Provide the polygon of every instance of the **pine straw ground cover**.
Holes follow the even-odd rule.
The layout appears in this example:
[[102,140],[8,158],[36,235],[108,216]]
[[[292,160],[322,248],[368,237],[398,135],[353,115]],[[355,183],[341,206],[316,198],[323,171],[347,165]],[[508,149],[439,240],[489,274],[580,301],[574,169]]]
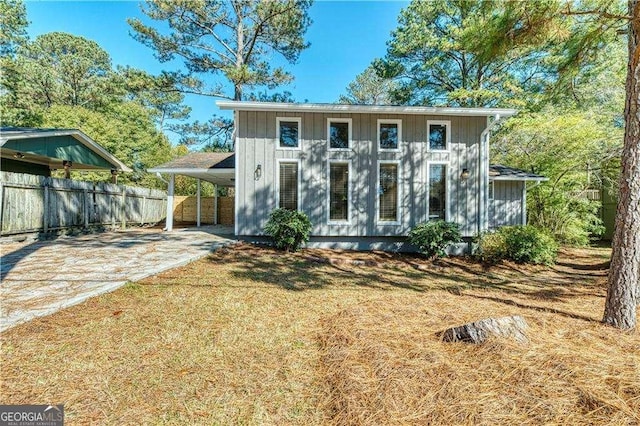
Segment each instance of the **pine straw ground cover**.
[[[307,250],[294,254],[285,254],[244,244],[212,254],[209,258],[158,275],[58,313],[11,329],[2,335],[0,400],[4,403],[64,403],[68,424],[438,424],[640,424],[640,334],[622,333],[599,324],[604,301],[608,249],[565,250],[555,268],[527,267],[511,264],[487,268],[465,259],[445,259],[434,263],[413,256]],[[530,343],[524,346],[495,341],[480,346],[440,342],[437,331],[482,317],[521,314],[529,324]]]

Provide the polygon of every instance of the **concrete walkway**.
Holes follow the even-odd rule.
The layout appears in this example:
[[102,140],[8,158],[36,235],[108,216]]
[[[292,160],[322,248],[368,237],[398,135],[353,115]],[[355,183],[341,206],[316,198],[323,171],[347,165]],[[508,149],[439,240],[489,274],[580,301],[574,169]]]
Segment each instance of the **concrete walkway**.
[[164,232],[159,229],[134,229],[125,231],[101,233],[26,243],[2,242],[0,262],[0,332],[39,316],[48,315],[62,309],[79,303],[91,297],[115,290],[130,281],[136,281],[163,271],[183,265],[203,257],[221,247],[233,243],[233,228],[220,226],[178,229],[171,232]]

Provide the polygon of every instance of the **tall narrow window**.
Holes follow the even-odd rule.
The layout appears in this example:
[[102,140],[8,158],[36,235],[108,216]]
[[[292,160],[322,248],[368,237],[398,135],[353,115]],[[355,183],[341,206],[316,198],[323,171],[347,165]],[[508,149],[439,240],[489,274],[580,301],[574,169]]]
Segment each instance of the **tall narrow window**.
[[437,220],[439,219],[446,220],[446,176],[447,166],[444,164],[431,164],[429,167],[429,220]]
[[382,119],[378,121],[378,142],[379,150],[399,150],[402,131],[401,130],[401,126],[402,120],[390,119]]
[[349,177],[348,178],[349,167],[348,163],[343,163],[331,162],[329,168],[330,180],[329,197],[329,221],[348,221],[349,195],[348,185]]
[[379,170],[379,221],[398,221],[398,164],[394,163],[381,163]]
[[279,166],[279,207],[292,210],[298,210],[298,163],[293,163],[281,162]]
[[441,151],[448,150],[449,145],[450,133],[450,121],[428,121],[428,127],[429,149],[432,150]]
[[333,149],[337,150],[350,148],[351,130],[351,119],[328,119],[328,124],[327,135],[329,142],[329,149]]
[[300,134],[301,120],[300,118],[278,117],[277,120],[277,131],[278,147],[285,149],[296,149],[300,147]]

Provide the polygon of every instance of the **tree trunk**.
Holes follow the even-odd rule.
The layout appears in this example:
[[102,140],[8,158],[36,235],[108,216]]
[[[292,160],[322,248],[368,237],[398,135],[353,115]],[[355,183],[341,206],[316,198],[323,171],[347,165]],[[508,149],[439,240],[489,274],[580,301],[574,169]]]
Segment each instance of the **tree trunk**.
[[608,289],[603,322],[621,329],[632,329],[636,327],[638,288],[640,284],[640,107],[640,0],[629,0],[629,10],[631,18],[629,29],[629,63],[626,83],[625,136],[622,158],[622,172],[621,176],[610,272],[608,278]]
[[236,53],[236,62],[235,66],[237,75],[234,77],[239,80],[234,80],[234,101],[242,101],[242,94],[243,84],[242,79],[239,79],[240,73],[244,65],[244,47],[245,49],[243,16],[241,12],[242,5],[234,6],[236,9],[237,20],[236,35],[237,40]]

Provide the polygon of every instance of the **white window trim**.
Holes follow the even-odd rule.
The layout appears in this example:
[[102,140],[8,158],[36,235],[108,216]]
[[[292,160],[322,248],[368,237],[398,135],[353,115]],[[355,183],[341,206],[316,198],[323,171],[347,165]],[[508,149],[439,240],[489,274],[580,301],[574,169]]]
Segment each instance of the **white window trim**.
[[[328,151],[352,151],[353,144],[352,137],[352,133],[353,127],[352,122],[352,118],[327,118],[326,132],[327,146]],[[330,127],[332,122],[339,123],[348,123],[348,148],[331,148],[330,143]]]
[[[379,152],[401,152],[402,134],[402,119],[377,119],[377,144]],[[380,145],[381,141],[380,138],[380,132],[381,124],[396,124],[398,129],[398,135],[397,148],[390,149],[388,148],[382,148]]]
[[298,194],[297,199],[298,203],[297,208],[298,211],[301,211],[301,203],[302,199],[301,188],[302,172],[300,159],[276,159],[276,173],[275,190],[276,208],[280,208],[279,204],[280,198],[279,199],[280,187],[280,163],[297,163],[297,171],[298,169],[297,178],[298,178],[297,187]]
[[427,221],[430,221],[429,212],[430,186],[430,171],[431,165],[445,165],[446,167],[445,197],[445,221],[450,222],[450,202],[451,194],[450,189],[451,173],[452,173],[451,169],[450,162],[446,161],[427,161],[427,167],[426,190],[426,207]]
[[491,202],[492,201],[495,199],[495,181],[490,179],[488,188],[487,190],[488,194],[488,198]]
[[[327,162],[327,193],[326,197],[327,213],[327,225],[350,225],[351,223],[353,207],[352,188],[352,160],[329,159]],[[330,167],[332,163],[343,164],[348,164],[348,169],[347,196],[348,200],[347,207],[347,220],[332,220],[330,217],[331,214],[330,209],[331,205],[330,204]]]
[[[276,150],[302,150],[302,117],[276,117]],[[298,147],[284,147],[280,146],[280,121],[291,122],[298,122]]]
[[[376,185],[376,196],[375,219],[376,225],[394,225],[396,226],[401,225],[402,211],[401,201],[402,197],[402,173],[401,162],[398,160],[377,160]],[[397,195],[397,220],[395,221],[380,220],[380,166],[383,164],[397,164],[397,170],[398,188]]]
[[[431,152],[450,152],[451,136],[451,120],[427,120],[427,136],[426,140],[427,144],[427,150]],[[445,149],[431,149],[430,144],[430,125],[446,125],[446,132]]]

